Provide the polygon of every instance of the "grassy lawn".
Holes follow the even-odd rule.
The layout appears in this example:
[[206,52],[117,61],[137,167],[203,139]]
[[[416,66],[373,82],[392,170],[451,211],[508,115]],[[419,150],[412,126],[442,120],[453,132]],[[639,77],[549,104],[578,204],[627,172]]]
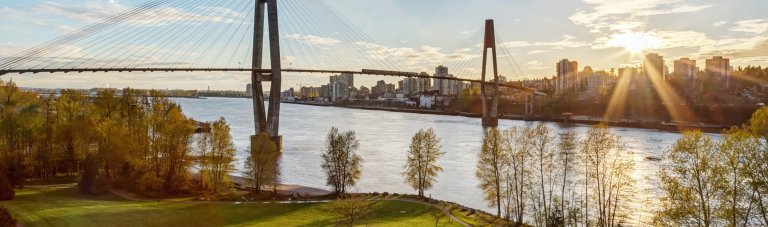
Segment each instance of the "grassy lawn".
[[[333,206],[329,203],[297,204],[259,204],[247,203],[239,204],[229,203],[225,204],[215,203],[208,204],[173,201],[145,202],[127,201],[112,195],[93,197],[81,195],[75,188],[54,189],[50,188],[17,190],[14,200],[0,203],[11,211],[15,218],[25,226],[170,226],[331,226],[336,224],[335,219],[329,211]],[[429,214],[434,208],[415,203],[396,201],[381,201],[374,204],[373,214],[367,223],[374,226],[435,226]],[[460,226],[455,223],[447,223],[447,217],[441,226]]]

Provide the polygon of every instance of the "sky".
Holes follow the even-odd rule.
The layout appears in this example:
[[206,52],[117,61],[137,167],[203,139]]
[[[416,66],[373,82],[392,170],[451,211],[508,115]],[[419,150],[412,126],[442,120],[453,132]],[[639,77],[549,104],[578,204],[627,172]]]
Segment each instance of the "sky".
[[[476,56],[481,40],[474,40],[486,19],[495,19],[500,55],[517,63],[516,69],[502,70],[510,79],[524,79],[554,76],[556,61],[566,58],[598,70],[640,65],[644,53],[661,53],[670,69],[675,58],[688,57],[697,60],[698,66],[703,67],[704,59],[722,55],[731,59],[731,65],[768,65],[768,1],[762,0],[539,0],[375,0],[323,0],[353,25],[351,29],[371,38],[365,43],[334,33],[332,27],[306,28],[300,25],[302,19],[286,13],[282,32],[286,50],[293,45],[299,50],[316,50],[320,54],[298,53],[303,51],[284,50],[284,64],[306,68],[321,68],[322,59],[342,58],[323,54],[322,50],[348,48],[364,48],[365,59],[386,58],[388,62],[409,71],[426,71],[431,73],[438,64],[448,65],[455,72],[466,65],[449,62],[452,56]],[[0,0],[0,57],[6,57],[142,4],[145,0]],[[44,74],[4,75],[1,80],[11,79],[24,87],[122,87],[204,89],[226,89],[243,90],[250,76],[240,73],[186,73],[182,74],[138,73],[86,74]],[[328,82],[327,75],[286,75],[282,87],[315,86]],[[356,85],[370,86],[380,79],[395,83],[396,78],[360,76]],[[204,20],[194,16],[196,7],[190,6],[172,12],[188,14],[186,20]],[[301,0],[289,0],[297,3],[294,10],[302,14]],[[246,54],[233,49],[232,56]],[[236,46],[244,51],[249,46]],[[229,65],[242,62],[232,60]],[[283,8],[291,8],[288,3]]]

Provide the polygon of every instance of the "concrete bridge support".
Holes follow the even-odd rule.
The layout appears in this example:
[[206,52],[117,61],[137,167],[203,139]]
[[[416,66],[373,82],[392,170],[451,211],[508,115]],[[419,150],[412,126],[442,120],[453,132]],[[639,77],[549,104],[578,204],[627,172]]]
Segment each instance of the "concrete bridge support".
[[[257,2],[255,9],[256,13],[254,20],[254,45],[251,81],[252,79],[253,103],[255,130],[256,134],[267,133],[276,143],[281,150],[282,146],[282,139],[279,133],[279,121],[281,94],[281,63],[278,20],[277,0],[256,0]],[[262,67],[264,47],[264,21],[265,15],[268,21],[268,31],[270,54],[270,60],[271,70],[268,76],[262,72]],[[271,82],[268,108],[265,112],[264,93],[262,85],[266,80]]]
[[[497,60],[494,25],[494,21],[489,19],[485,24],[485,35],[483,51],[482,76],[481,76],[483,83],[481,83],[482,102],[483,110],[482,125],[485,127],[494,127],[498,126],[498,109],[499,87],[499,82]],[[492,53],[493,74],[494,78],[493,77],[492,95],[489,101],[486,86],[486,77],[488,54],[488,49],[491,49]],[[491,102],[489,108],[488,102]]]

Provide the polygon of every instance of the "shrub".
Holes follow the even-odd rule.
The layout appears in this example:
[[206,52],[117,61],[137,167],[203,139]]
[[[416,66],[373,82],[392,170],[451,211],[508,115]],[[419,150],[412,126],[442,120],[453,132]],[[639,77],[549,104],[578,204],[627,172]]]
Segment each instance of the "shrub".
[[0,201],[4,201],[13,199],[15,195],[15,192],[10,182],[6,176],[2,174],[0,174]]
[[13,218],[8,210],[4,207],[0,207],[0,226],[17,226],[17,221]]
[[81,178],[78,183],[78,187],[81,193],[86,194],[91,194],[90,190],[92,187],[96,177],[98,173],[98,167],[96,162],[89,155],[85,161],[83,170],[81,174]]
[[111,189],[111,181],[107,176],[99,174],[94,180],[93,183],[90,188],[88,194],[93,195],[103,195],[108,194],[110,189]]

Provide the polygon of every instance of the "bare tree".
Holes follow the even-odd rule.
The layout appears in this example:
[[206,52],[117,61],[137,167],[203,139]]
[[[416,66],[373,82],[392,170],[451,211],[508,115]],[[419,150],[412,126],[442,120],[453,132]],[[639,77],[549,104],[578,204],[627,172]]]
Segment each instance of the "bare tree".
[[[581,152],[583,156],[586,173],[587,182],[594,183],[588,189],[586,196],[591,197],[596,209],[596,224],[599,226],[614,226],[621,223],[620,219],[625,213],[625,208],[621,205],[626,202],[633,187],[635,181],[630,174],[634,169],[634,161],[630,156],[631,152],[624,150],[622,139],[618,136],[614,135],[606,125],[596,125],[589,129],[586,137],[581,143]],[[590,216],[586,213],[585,220],[588,220]]]
[[532,137],[534,133],[530,128],[521,128],[513,127],[504,132],[505,140],[505,149],[508,153],[509,161],[508,167],[505,173],[504,184],[505,188],[504,193],[505,209],[507,218],[519,224],[523,223],[529,198],[537,194],[530,192],[532,174],[531,167],[533,162],[531,152],[535,147]]
[[503,182],[509,163],[509,156],[504,147],[504,139],[502,136],[502,132],[495,128],[488,128],[485,132],[481,151],[478,155],[478,160],[476,174],[480,182],[479,187],[483,190],[488,206],[497,206],[497,217],[501,217],[501,201]]
[[552,196],[554,189],[555,151],[553,148],[555,140],[555,136],[551,129],[542,124],[540,124],[531,130],[530,137],[533,147],[533,158],[536,163],[536,177],[538,181],[537,197],[533,198],[533,203],[535,214],[534,216],[538,226],[544,226],[551,222],[549,219],[552,209]]
[[336,195],[340,197],[346,194],[348,186],[354,186],[361,175],[362,165],[362,158],[355,152],[359,147],[359,142],[357,139],[354,131],[350,131],[339,133],[338,129],[333,127],[327,136],[325,144],[325,149],[322,154],[323,162],[321,166],[326,173],[327,177],[327,184],[333,188]]
[[574,217],[579,216],[572,213],[573,207],[566,207],[566,200],[570,200],[571,198],[567,199],[566,196],[572,193],[571,188],[573,188],[571,176],[577,167],[578,153],[577,154],[578,144],[575,131],[569,130],[568,131],[560,135],[558,144],[559,150],[557,157],[562,177],[562,182],[560,182],[561,189],[560,194],[560,199],[559,211],[561,212],[560,216],[564,219],[564,221],[572,225],[576,225]]
[[445,153],[440,150],[439,141],[434,130],[430,128],[427,130],[420,130],[413,136],[405,166],[405,172],[402,173],[405,178],[405,180],[410,186],[418,191],[418,195],[424,197],[424,191],[430,189],[437,180],[437,175],[442,169],[437,163],[438,159]]

